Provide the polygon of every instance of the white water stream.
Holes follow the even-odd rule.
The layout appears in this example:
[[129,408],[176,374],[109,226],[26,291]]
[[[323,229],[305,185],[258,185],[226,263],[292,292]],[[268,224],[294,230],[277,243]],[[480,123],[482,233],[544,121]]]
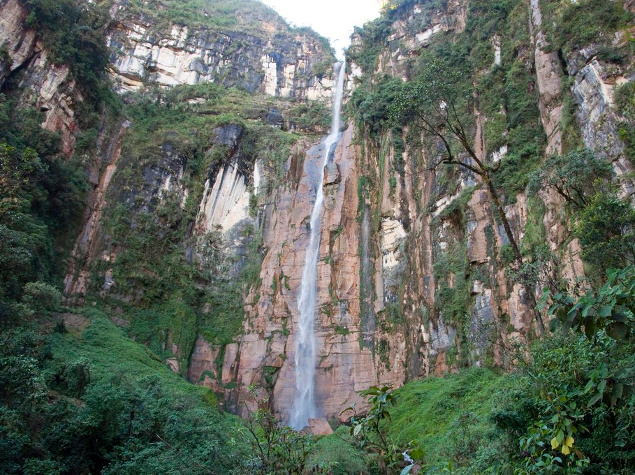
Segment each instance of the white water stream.
[[294,400],[290,416],[290,426],[298,431],[308,425],[308,419],[318,417],[319,413],[315,399],[316,347],[315,323],[316,311],[316,284],[324,197],[322,185],[324,178],[324,168],[328,162],[331,149],[338,141],[341,122],[340,116],[345,72],[345,63],[338,63],[339,71],[333,103],[332,120],[330,134],[326,139],[323,163],[320,172],[316,200],[310,217],[310,240],[307,248],[298,302],[299,318],[299,327],[296,337],[295,360],[295,370],[296,384]]

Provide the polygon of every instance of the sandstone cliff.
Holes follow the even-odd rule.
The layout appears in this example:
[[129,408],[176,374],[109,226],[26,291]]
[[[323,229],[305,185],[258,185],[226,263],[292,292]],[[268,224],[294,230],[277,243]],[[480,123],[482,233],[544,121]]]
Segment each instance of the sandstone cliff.
[[1,0],[0,5],[0,43],[6,55],[1,61],[0,70],[0,90],[9,78],[15,78],[16,83],[14,87],[22,91],[22,107],[33,107],[46,113],[42,127],[47,130],[61,133],[63,142],[63,152],[69,158],[74,152],[77,128],[74,105],[83,100],[81,93],[77,90],[75,80],[70,73],[69,66],[64,64],[56,65],[50,59],[50,53],[38,37],[35,30],[26,26],[25,22],[28,12],[19,0]]
[[[365,152],[358,157],[367,187],[365,196],[371,221],[371,294],[368,311],[377,322],[376,342],[386,342],[389,349],[400,347],[407,378],[441,373],[466,364],[508,365],[512,341],[529,338],[536,330],[532,301],[540,296],[545,280],[535,286],[533,299],[526,288],[510,279],[500,252],[509,242],[487,190],[483,189],[479,178],[463,170],[426,169],[426,164],[438,162],[439,152],[422,147],[422,139],[404,128],[378,134],[368,125],[357,132],[364,142]],[[358,32],[350,52],[357,87],[372,91],[387,83],[386,74],[408,81],[414,79],[430,46],[467,37],[489,49],[477,52],[492,66],[475,74],[485,83],[484,96],[496,85],[481,79],[490,75],[507,83],[506,95],[514,85],[499,72],[510,67],[516,75],[527,74],[526,90],[519,92],[538,105],[545,138],[541,156],[563,153],[563,102],[575,111],[569,126],[581,130],[579,143],[613,164],[617,176],[633,169],[616,134],[618,121],[611,97],[615,86],[631,80],[631,69],[606,62],[595,55],[606,43],[618,49],[629,29],[622,29],[592,45],[576,44],[563,60],[547,41],[538,0],[527,5],[509,4],[510,17],[493,19],[486,11],[465,2],[405,2],[373,24]],[[543,194],[539,203],[520,190],[508,195],[505,211],[516,239],[530,246],[538,219],[544,241],[557,261],[556,269],[546,270],[572,282],[584,276],[579,242],[571,237],[571,225],[564,209],[564,201],[555,191]],[[508,154],[513,154],[506,130],[501,137],[487,133],[500,116],[511,128],[509,102],[515,100],[510,96],[492,113],[476,110],[475,141],[480,157],[493,163],[509,160]],[[401,318],[396,330],[384,335],[380,328],[390,327],[385,318],[394,312]],[[380,34],[385,47],[368,60]],[[368,105],[357,100],[356,105],[363,115]],[[621,181],[623,187],[630,189],[629,181]],[[489,38],[478,28],[488,28]],[[525,167],[516,161],[511,167]]]
[[[166,86],[212,82],[276,96],[315,100],[320,99],[330,100],[330,92],[333,85],[330,72],[333,56],[327,44],[310,31],[290,29],[279,17],[262,5],[254,2],[242,11],[235,12],[239,24],[223,28],[215,28],[204,21],[194,25],[174,23],[167,27],[151,15],[153,11],[135,11],[128,2],[116,1],[110,8],[113,23],[107,39],[112,52],[111,74],[119,91],[132,91],[151,84]],[[250,22],[258,23],[255,27]]]

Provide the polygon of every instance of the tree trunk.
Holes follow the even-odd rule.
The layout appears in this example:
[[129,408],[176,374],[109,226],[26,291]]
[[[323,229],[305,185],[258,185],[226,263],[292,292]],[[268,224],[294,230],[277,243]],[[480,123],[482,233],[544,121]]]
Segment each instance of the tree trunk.
[[[498,215],[503,225],[504,229],[514,253],[518,267],[523,265],[521,252],[512,232],[511,226],[506,216],[497,192],[488,174],[483,174],[483,179],[487,186],[493,202],[497,209]],[[537,321],[539,336],[543,334],[545,329],[543,320],[540,314],[535,308],[537,304],[533,290],[527,283],[522,282],[523,287],[529,299],[531,307]]]
[[488,175],[484,175],[483,178],[487,185],[489,192],[494,203],[508,239],[513,250],[516,260],[520,265],[522,262],[522,255],[515,239],[509,222],[505,214],[504,210],[494,186]]

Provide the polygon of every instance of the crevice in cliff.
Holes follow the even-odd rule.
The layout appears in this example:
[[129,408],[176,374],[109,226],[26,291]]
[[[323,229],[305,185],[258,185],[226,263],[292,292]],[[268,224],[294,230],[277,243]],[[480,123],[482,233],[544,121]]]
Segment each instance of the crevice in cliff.
[[[110,141],[103,162],[107,164],[101,176],[88,209],[90,209],[89,216],[78,238],[71,254],[68,272],[64,280],[64,293],[69,301],[73,303],[82,303],[87,290],[90,276],[90,268],[97,250],[102,213],[106,204],[106,196],[113,177],[117,169],[117,163],[121,154],[121,146],[125,132],[132,124],[127,120],[123,120],[120,125],[118,130]],[[108,275],[104,286],[109,284]]]

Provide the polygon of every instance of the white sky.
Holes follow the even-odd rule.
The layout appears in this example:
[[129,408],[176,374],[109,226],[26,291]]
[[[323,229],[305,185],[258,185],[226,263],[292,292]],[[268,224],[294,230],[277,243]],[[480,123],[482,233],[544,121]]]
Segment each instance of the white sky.
[[335,50],[338,58],[343,59],[342,49],[348,47],[354,26],[361,26],[366,22],[375,18],[379,15],[381,0],[260,0],[275,10],[291,24],[295,26],[309,26],[322,35],[331,40],[331,44]]

